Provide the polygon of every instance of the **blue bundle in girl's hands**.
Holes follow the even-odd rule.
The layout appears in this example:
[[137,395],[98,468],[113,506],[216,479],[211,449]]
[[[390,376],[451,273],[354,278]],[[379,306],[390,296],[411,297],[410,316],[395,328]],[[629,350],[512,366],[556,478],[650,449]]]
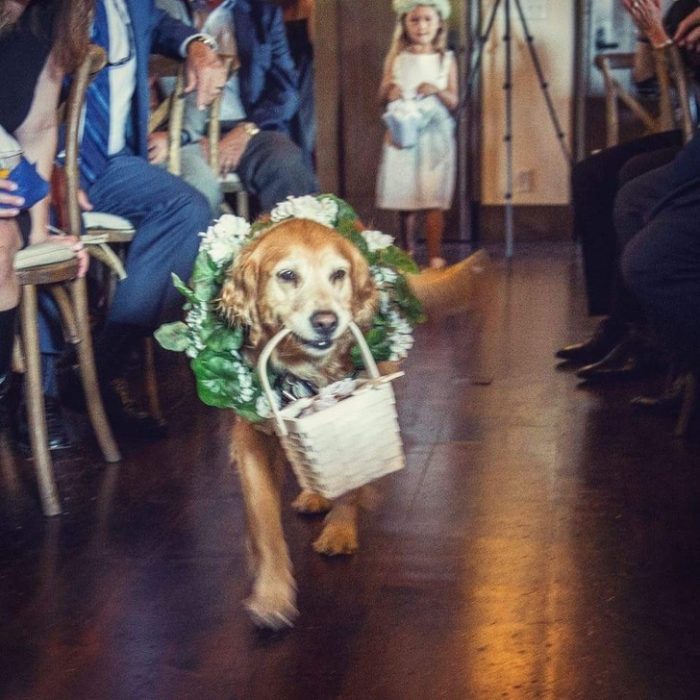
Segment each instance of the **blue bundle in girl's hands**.
[[[12,194],[23,197],[25,201],[21,209],[27,209],[31,207],[40,200],[47,196],[49,189],[48,183],[38,173],[35,165],[30,163],[22,156],[19,163],[12,170],[6,178],[16,183],[18,187]],[[7,208],[12,208],[12,205],[0,204],[0,207]]]
[[[0,177],[7,179],[15,183],[18,188],[12,193],[25,199],[22,209],[28,209],[48,194],[49,188],[48,184],[38,173],[35,166],[27,161],[22,154],[22,150],[18,142],[0,126]],[[11,205],[0,204],[1,208],[15,208]]]

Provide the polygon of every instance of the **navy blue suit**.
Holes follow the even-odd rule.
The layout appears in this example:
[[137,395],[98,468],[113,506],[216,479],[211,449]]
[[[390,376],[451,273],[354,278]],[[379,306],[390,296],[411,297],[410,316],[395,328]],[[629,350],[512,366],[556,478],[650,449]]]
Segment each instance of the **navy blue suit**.
[[[318,183],[301,150],[289,137],[291,120],[299,110],[298,76],[289,50],[281,9],[263,0],[237,0],[231,9],[225,3],[214,12],[220,15],[231,10],[237,51],[240,67],[237,73],[240,99],[246,120],[260,126],[261,132],[251,138],[239,162],[236,172],[247,192],[257,197],[261,210],[267,211],[287,197],[309,194],[318,191]],[[205,163],[200,148],[186,147],[182,154],[182,177],[206,194],[216,212],[221,196],[218,180]],[[204,134],[208,114],[197,109],[193,99],[188,99],[183,128],[191,140],[196,141]],[[181,17],[184,10],[179,0],[158,0],[158,5]],[[230,129],[234,124],[224,124],[222,131]]]
[[199,242],[198,233],[207,229],[210,217],[208,204],[195,189],[147,161],[147,136],[149,107],[148,58],[150,53],[159,53],[179,58],[182,42],[194,33],[192,29],[154,7],[152,0],[126,0],[132,24],[136,66],[136,84],[127,131],[127,147],[124,152],[110,158],[107,168],[88,189],[87,195],[96,210],[123,216],[130,220],[136,228],[136,235],[129,249],[126,264],[127,278],[118,285],[107,321],[138,326],[149,332],[164,318],[177,315],[182,300],[172,286],[171,273],[176,272],[183,280],[189,277]]
[[237,0],[234,9],[235,36],[240,64],[238,74],[241,100],[248,120],[256,123],[261,129],[288,132],[290,122],[299,109],[298,75],[288,45],[281,10],[277,7],[262,0]]

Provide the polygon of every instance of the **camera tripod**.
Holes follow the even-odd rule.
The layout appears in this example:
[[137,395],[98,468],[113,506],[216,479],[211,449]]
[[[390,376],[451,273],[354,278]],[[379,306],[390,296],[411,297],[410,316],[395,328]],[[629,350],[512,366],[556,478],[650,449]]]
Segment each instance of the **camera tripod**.
[[506,151],[506,190],[504,194],[505,206],[505,254],[508,259],[512,259],[514,247],[513,194],[513,104],[512,81],[512,49],[511,42],[513,18],[512,4],[515,6],[527,45],[529,53],[547,108],[549,116],[567,163],[572,164],[572,157],[565,140],[565,136],[555,109],[536,49],[533,44],[535,39],[530,32],[520,0],[495,0],[487,20],[484,32],[478,36],[476,43],[471,52],[470,67],[466,80],[464,93],[458,110],[464,109],[467,105],[472,86],[481,66],[484,49],[494,28],[498,9],[503,5],[505,30],[503,37],[505,53],[505,75],[503,87],[505,95],[505,125],[504,140]]

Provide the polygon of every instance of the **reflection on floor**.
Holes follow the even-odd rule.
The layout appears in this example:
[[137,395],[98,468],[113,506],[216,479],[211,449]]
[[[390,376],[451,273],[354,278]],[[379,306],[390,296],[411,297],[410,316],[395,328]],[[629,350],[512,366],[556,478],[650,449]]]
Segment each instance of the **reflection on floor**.
[[[672,438],[673,417],[639,415],[627,405],[641,384],[589,389],[577,387],[571,372],[553,367],[552,350],[592,328],[584,313],[578,260],[568,244],[522,248],[510,267],[498,262],[498,282],[488,318],[435,322],[421,328],[398,392],[409,467],[381,483],[382,504],[362,516],[362,550],[352,558],[325,561],[309,547],[321,523],[285,512],[285,525],[299,582],[301,615],[294,630],[275,636],[255,633],[240,603],[247,591],[240,490],[226,451],[231,416],[198,404],[186,369],[171,357],[164,358],[164,388],[172,429],[170,440],[155,444],[122,443],[127,459],[117,466],[102,465],[92,442],[56,461],[64,515],[47,521],[40,516],[30,464],[13,458],[5,442],[0,443],[0,698],[291,698],[404,700],[486,698],[692,698],[700,696],[700,597],[697,593],[700,484],[697,440]],[[287,501],[295,494],[289,479]]]

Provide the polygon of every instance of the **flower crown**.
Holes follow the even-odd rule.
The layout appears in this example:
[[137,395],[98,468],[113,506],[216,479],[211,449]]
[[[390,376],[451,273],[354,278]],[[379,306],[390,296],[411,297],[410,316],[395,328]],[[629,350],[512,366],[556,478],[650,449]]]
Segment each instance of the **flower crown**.
[[449,19],[451,12],[451,7],[448,0],[393,0],[392,5],[396,14],[401,17],[409,12],[418,6],[433,6],[438,12],[443,20],[446,21]]
[[[239,216],[225,215],[212,223],[202,237],[189,287],[173,273],[174,284],[185,298],[185,320],[161,326],[154,336],[164,348],[185,353],[190,357],[200,399],[207,405],[231,409],[253,423],[268,418],[271,411],[254,368],[244,356],[245,328],[231,327],[218,311],[220,293],[227,271],[241,250],[261,234],[279,222],[291,218],[310,219],[335,230],[355,245],[366,259],[379,294],[379,307],[365,338],[376,361],[404,359],[413,343],[412,328],[424,318],[420,304],[411,291],[404,274],[418,272],[418,268],[408,255],[392,244],[393,238],[378,231],[364,230],[356,213],[346,202],[332,195],[291,197],[273,209],[269,218],[260,219],[252,225]],[[363,368],[360,352],[353,351],[352,359],[357,368]],[[277,376],[270,372],[270,384],[275,387]]]

